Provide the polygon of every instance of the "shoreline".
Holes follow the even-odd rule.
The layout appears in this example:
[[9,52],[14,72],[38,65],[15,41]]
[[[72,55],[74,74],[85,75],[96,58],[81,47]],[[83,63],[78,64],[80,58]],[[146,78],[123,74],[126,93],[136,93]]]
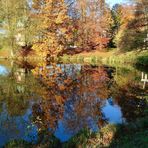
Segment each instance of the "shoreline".
[[[104,64],[134,64],[144,66],[148,66],[148,51],[134,51],[123,53],[118,53],[117,49],[112,51],[94,51],[86,53],[81,53],[73,55],[69,55],[65,54],[62,56],[57,57],[55,60],[55,62],[60,61],[58,62],[69,63],[82,63],[93,64],[97,63]],[[40,57],[36,55],[35,56],[31,55],[33,56],[21,57],[22,56],[16,57],[4,56],[0,56],[0,60],[15,60],[32,61],[30,60],[37,61],[45,61],[46,59],[42,57]]]

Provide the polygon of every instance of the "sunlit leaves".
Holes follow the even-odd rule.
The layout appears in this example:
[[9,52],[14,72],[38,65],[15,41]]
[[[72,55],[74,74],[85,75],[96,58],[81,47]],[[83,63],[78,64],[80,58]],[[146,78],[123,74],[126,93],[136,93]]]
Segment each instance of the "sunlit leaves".
[[42,37],[41,42],[37,43],[37,47],[36,45],[33,47],[38,53],[44,57],[56,57],[65,47],[67,43],[66,44],[67,32],[68,34],[67,29],[66,23],[70,20],[69,19],[67,12],[67,8],[65,2],[60,0],[44,0],[44,3],[39,7],[40,11],[35,15],[38,15],[42,22],[39,27],[40,27],[40,31],[42,35]]
[[63,100],[62,96],[56,95],[55,94],[56,101],[60,106],[63,102]]

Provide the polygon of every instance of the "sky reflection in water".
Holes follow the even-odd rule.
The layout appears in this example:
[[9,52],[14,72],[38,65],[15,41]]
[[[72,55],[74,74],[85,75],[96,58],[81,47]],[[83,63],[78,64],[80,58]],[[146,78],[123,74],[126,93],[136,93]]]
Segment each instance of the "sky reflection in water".
[[[50,131],[62,142],[68,141],[70,138],[76,134],[82,129],[87,127],[93,131],[98,131],[100,126],[99,121],[101,121],[103,126],[107,123],[122,123],[126,120],[122,112],[121,108],[114,99],[115,98],[110,97],[105,99],[101,99],[96,96],[98,92],[96,92],[99,88],[95,88],[91,92],[91,87],[90,90],[90,96],[88,94],[89,92],[84,92],[82,87],[82,99],[80,96],[81,92],[78,90],[80,89],[77,85],[72,87],[72,92],[64,103],[63,109],[64,111],[62,117],[56,118],[54,129],[51,127],[49,127]],[[17,86],[12,86],[12,84],[8,81],[4,81],[4,85],[0,85],[1,92],[0,97],[0,147],[9,141],[15,139],[23,139],[29,142],[36,142],[38,138],[38,129],[39,127],[33,119],[34,118],[33,109],[34,104],[40,104],[42,101],[41,96],[37,96],[36,93],[40,90],[34,90],[35,88],[30,86],[31,81],[32,83],[32,78],[28,76],[25,76],[26,81],[23,81],[22,86],[25,86],[25,90],[29,86],[29,93],[26,92],[20,93],[18,87],[17,87],[18,82],[14,79],[13,85],[15,82]],[[76,74],[81,75],[82,69],[81,65],[76,65],[74,66],[70,65],[64,66],[66,65],[58,65],[58,67],[62,67],[62,71],[65,71],[65,76],[67,72],[67,75],[73,78],[77,77]],[[10,70],[4,66],[0,66],[0,81],[3,82],[3,75],[7,76],[7,74],[9,75]],[[94,70],[94,73],[91,72],[89,77],[89,72],[83,76],[87,80],[86,84],[94,78],[98,78],[99,77],[95,74],[97,70]],[[14,106],[14,110],[11,106],[11,104],[14,100],[14,104],[18,103],[26,105],[27,103],[26,109],[25,106],[22,112]],[[55,115],[58,114],[56,110],[50,110],[50,114],[52,115],[52,111]],[[9,92],[14,94],[7,94],[5,89],[9,89],[8,93]],[[20,100],[16,97],[15,99],[15,95],[20,95]],[[23,93],[28,94],[24,97],[27,97],[21,99],[24,95]],[[2,91],[5,84],[7,88],[4,89],[4,92]],[[36,79],[34,85],[38,86]],[[92,100],[90,103],[89,97],[91,96]],[[100,80],[94,84],[100,83]],[[53,107],[55,105],[53,101],[52,103]],[[37,114],[37,118],[41,115]],[[100,76],[103,78],[104,80],[104,76]],[[20,86],[21,82],[20,80],[19,84]],[[81,81],[80,79],[78,85]],[[85,81],[83,79],[82,83]],[[69,91],[64,91],[67,93]],[[23,77],[24,80],[23,74],[21,74]],[[15,76],[15,70],[14,73]],[[21,80],[21,78],[18,79]],[[23,101],[23,103],[20,102]]]

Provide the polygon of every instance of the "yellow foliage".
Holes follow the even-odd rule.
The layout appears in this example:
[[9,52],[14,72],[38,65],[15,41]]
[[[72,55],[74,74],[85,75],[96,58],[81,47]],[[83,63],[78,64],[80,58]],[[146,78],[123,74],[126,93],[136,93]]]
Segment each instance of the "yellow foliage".
[[63,98],[61,96],[57,95],[55,95],[56,100],[59,105],[61,105],[63,102]]
[[38,15],[42,21],[41,25],[38,27],[40,27],[40,31],[42,35],[41,41],[36,45],[33,46],[33,49],[37,51],[37,54],[38,52],[40,56],[49,57],[54,57],[56,56],[65,48],[67,37],[69,38],[69,36],[67,34],[68,30],[66,25],[66,21],[67,23],[69,19],[67,12],[67,7],[64,1],[65,0],[45,0],[45,6],[44,4],[41,8],[40,6],[40,13],[36,15]]

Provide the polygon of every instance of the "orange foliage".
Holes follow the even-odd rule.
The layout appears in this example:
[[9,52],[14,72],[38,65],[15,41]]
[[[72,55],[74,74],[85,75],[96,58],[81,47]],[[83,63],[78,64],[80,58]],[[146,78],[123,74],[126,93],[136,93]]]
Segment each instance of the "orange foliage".
[[69,18],[67,14],[67,7],[64,1],[65,0],[44,0],[44,2],[42,3],[38,1],[35,1],[34,8],[38,9],[36,15],[40,18],[41,22],[40,27],[39,25],[40,31],[40,41],[32,47],[40,54],[38,55],[40,55],[46,58],[49,57],[55,57],[65,48],[67,40],[69,40],[70,37],[68,31],[67,24],[69,20]]

